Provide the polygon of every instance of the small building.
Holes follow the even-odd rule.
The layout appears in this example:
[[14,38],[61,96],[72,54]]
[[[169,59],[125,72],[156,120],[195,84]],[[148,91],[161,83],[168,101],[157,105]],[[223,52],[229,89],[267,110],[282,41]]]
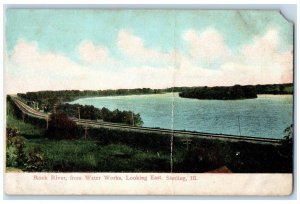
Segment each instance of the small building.
[[232,172],[227,166],[223,166],[222,167],[215,169],[204,173],[232,173]]

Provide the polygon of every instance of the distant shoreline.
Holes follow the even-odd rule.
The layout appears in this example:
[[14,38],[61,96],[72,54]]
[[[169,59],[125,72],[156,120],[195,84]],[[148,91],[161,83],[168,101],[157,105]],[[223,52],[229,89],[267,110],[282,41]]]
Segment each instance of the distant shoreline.
[[[91,90],[86,89],[84,90],[69,89],[53,90],[46,90],[32,91],[16,93],[7,93],[7,95],[27,94],[28,93],[38,93],[49,92],[47,93],[54,92],[82,92],[80,93],[89,92],[97,92],[108,93],[110,92],[116,94],[116,92],[129,92],[127,93],[136,92],[136,91],[141,93],[139,94],[132,94],[132,95],[141,95],[143,91],[150,92],[157,92],[161,93],[166,92],[180,92],[185,89],[201,88],[206,87],[212,88],[213,87],[233,87],[233,85],[231,86],[180,86],[164,88],[132,88],[112,89],[106,89],[100,90],[102,89],[95,90],[97,89]],[[248,86],[263,87],[268,86],[266,87],[279,86],[293,87],[293,83],[284,83],[282,84],[267,84],[247,85],[239,85],[242,86]],[[293,94],[291,91],[289,94]],[[114,96],[112,95],[106,95],[109,96]],[[131,95],[131,94],[126,94],[127,95]],[[235,84],[238,85],[240,84]]]
[[[38,104],[40,108],[41,107],[48,110],[53,109],[55,104],[73,101],[82,98],[110,96],[140,95],[155,94],[162,94],[168,92],[179,92],[179,96],[187,98],[210,99],[229,100],[249,98],[256,98],[258,94],[270,94],[274,95],[289,94],[293,94],[293,84],[271,84],[267,85],[252,85],[244,86],[236,85],[237,89],[233,89],[229,94],[224,94],[224,90],[229,90],[235,86],[219,87],[174,87],[162,89],[139,88],[135,89],[99,90],[86,90],[82,91],[76,90],[45,91],[30,92],[22,93],[17,93],[18,96],[26,101],[31,101]],[[205,90],[203,89],[210,90],[214,89],[219,91],[215,92],[212,92],[213,94],[206,92],[205,91],[206,95],[200,97],[198,90]],[[195,89],[196,91],[195,95],[194,93]],[[245,87],[247,88],[240,88]]]

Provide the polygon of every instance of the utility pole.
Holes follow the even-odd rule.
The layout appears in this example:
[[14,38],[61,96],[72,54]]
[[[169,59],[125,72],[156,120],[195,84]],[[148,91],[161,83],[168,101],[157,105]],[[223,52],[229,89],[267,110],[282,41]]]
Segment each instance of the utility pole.
[[187,138],[185,138],[181,140],[183,143],[184,144],[186,144],[186,149],[188,152],[189,148],[190,143],[191,145],[192,140]]
[[240,121],[239,117],[238,115],[238,119],[239,131],[241,137],[241,135],[240,122]]
[[53,108],[55,109],[53,111],[55,115],[56,111],[57,104],[54,104]]
[[78,111],[78,119],[80,119],[80,107],[77,107]]
[[87,139],[88,131],[87,133],[88,128],[86,124],[84,130],[85,128],[85,132],[84,136],[85,140]]
[[49,116],[47,116],[46,119],[46,128],[48,131],[49,123]]
[[134,116],[132,111],[132,115],[133,127],[134,125],[135,122],[134,121]]
[[174,136],[173,127],[172,129],[172,134],[170,140],[170,172],[173,173],[173,142]]

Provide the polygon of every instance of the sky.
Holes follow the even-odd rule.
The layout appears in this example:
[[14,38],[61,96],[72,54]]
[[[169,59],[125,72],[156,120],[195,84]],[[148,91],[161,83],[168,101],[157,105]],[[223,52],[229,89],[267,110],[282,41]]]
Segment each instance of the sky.
[[65,90],[70,89],[89,90],[129,88],[165,88],[175,86],[222,86],[256,84],[291,83],[293,79],[293,25],[286,20],[279,11],[239,10],[112,10],[90,9],[6,9],[5,68],[5,88],[7,93],[14,93],[45,90]]

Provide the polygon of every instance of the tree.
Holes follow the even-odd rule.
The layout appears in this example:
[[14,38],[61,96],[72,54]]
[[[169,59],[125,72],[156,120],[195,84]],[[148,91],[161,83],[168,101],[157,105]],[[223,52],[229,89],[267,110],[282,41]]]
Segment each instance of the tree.
[[141,114],[134,114],[134,125],[137,126],[142,126],[143,125],[143,121],[140,115]]
[[292,124],[284,130],[284,136],[282,142],[281,149],[280,153],[285,159],[290,160],[290,164],[292,164],[293,152],[293,124]]
[[17,129],[13,128],[8,128],[6,129],[7,139],[7,144],[6,149],[7,147],[6,158],[7,166],[16,167],[23,167],[26,160],[25,151],[24,153],[25,143],[25,138],[18,133]]
[[292,143],[293,133],[293,124],[292,124],[284,130],[284,138],[283,136],[285,143],[291,144]]
[[63,113],[54,113],[56,114],[51,114],[50,119],[48,130],[46,132],[46,136],[52,139],[72,139],[77,137],[77,127],[75,122],[68,118],[67,114]]

